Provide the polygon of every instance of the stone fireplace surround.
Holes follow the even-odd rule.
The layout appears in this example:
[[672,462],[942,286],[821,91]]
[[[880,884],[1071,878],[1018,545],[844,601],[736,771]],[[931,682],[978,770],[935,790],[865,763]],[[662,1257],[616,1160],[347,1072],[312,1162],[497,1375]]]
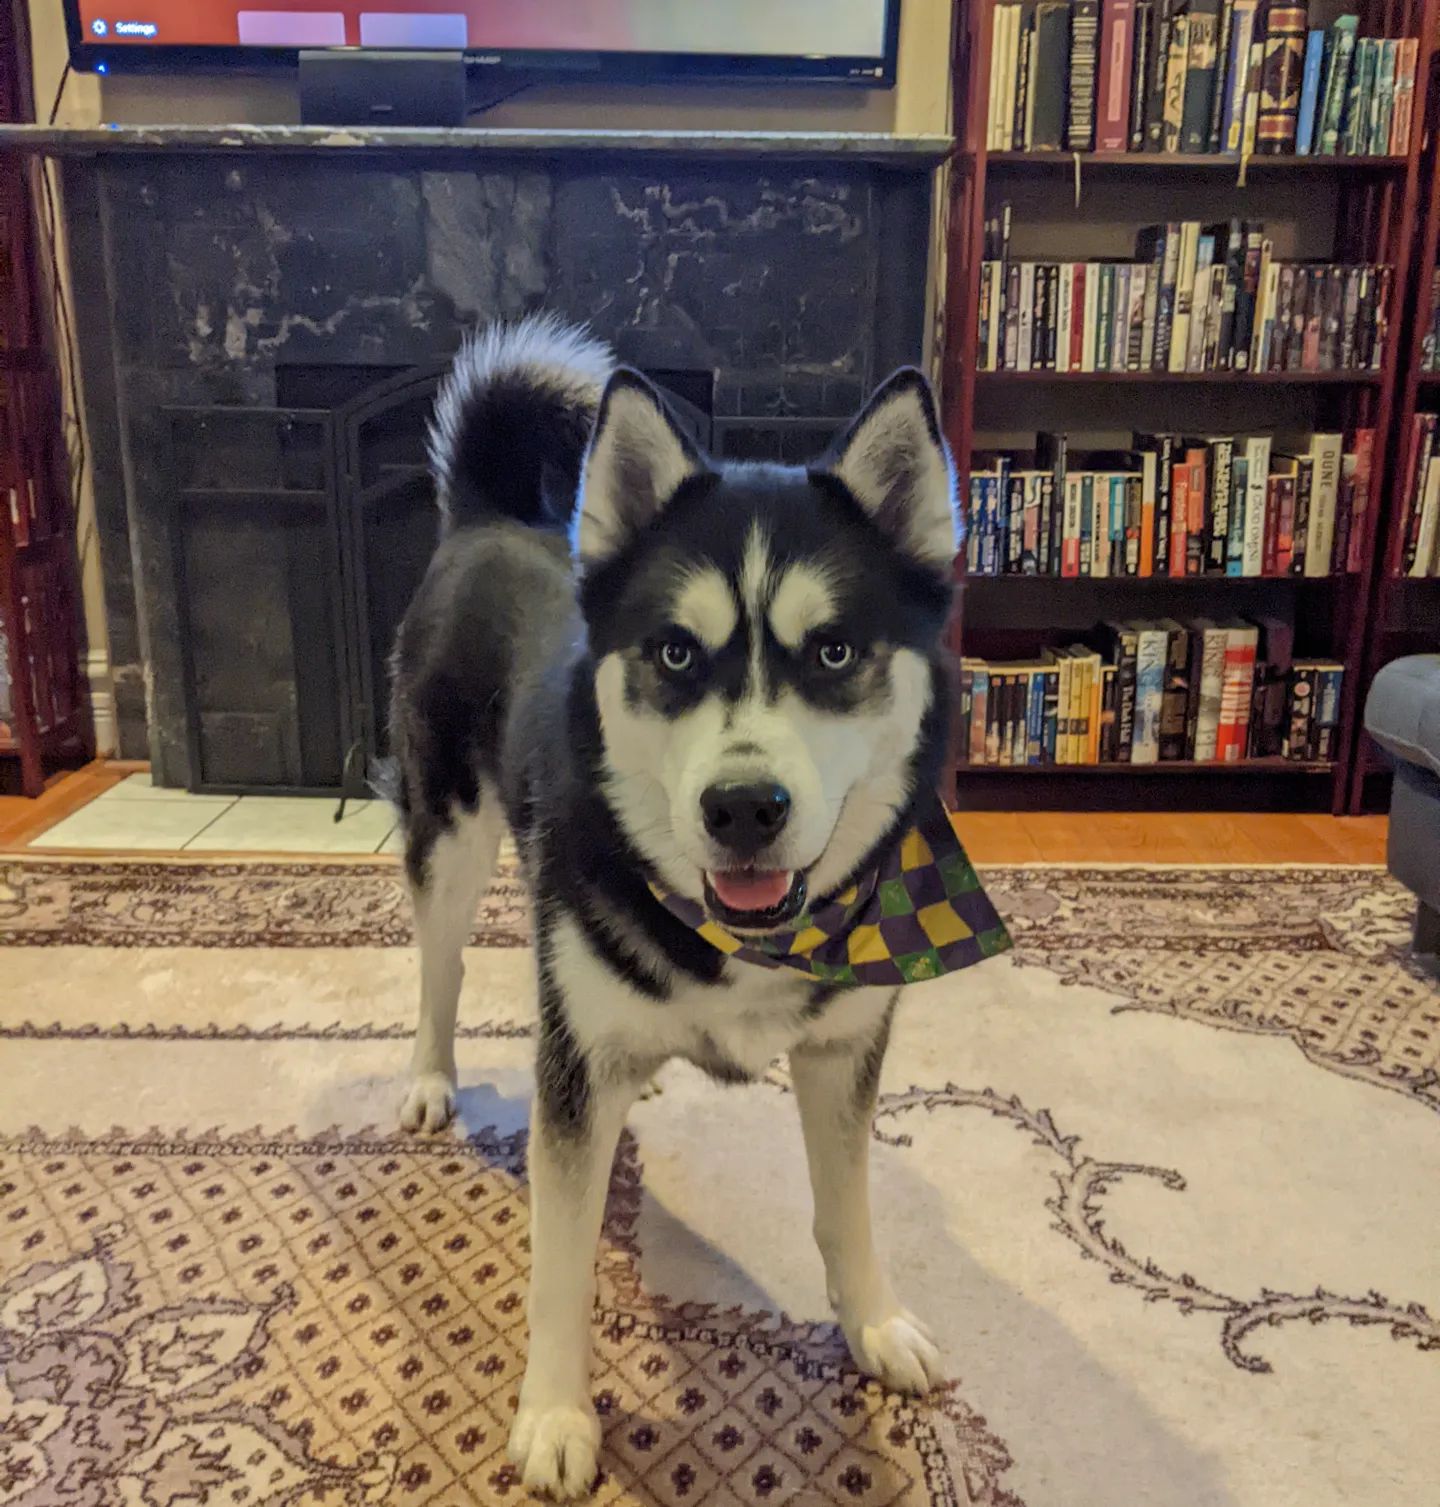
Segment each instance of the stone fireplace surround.
[[933,169],[949,145],[943,138],[489,131],[124,127],[89,131],[10,128],[0,145],[61,155],[121,755],[150,758],[157,783],[197,789],[355,791],[383,739],[383,653],[435,536],[421,442],[432,389],[466,329],[543,306],[585,323],[668,389],[695,430],[720,453],[800,460],[813,453],[887,370],[922,356]]

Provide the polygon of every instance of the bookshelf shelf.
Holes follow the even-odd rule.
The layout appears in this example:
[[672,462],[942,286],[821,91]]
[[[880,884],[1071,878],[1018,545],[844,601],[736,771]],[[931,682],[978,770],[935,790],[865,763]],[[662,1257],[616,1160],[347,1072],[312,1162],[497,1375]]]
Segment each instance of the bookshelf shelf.
[[[1015,20],[997,26],[999,0],[976,0],[959,11],[954,50],[954,158],[950,175],[942,375],[944,425],[967,497],[973,454],[994,449],[1022,458],[1028,445],[1012,431],[1040,429],[1082,457],[1116,454],[1117,434],[1234,429],[1226,395],[1255,410],[1243,420],[1252,433],[1336,432],[1373,434],[1367,497],[1346,574],[1168,577],[961,574],[951,646],[974,659],[1019,666],[1106,621],[1199,615],[1287,620],[1305,653],[1344,668],[1332,762],[1260,758],[1227,763],[956,765],[954,773],[976,803],[995,809],[1139,809],[1192,801],[1233,807],[1358,810],[1362,781],[1379,777],[1359,727],[1368,681],[1383,660],[1423,640],[1440,649],[1431,590],[1393,576],[1402,434],[1416,408],[1435,409],[1440,373],[1419,371],[1420,333],[1430,320],[1429,280],[1440,232],[1440,0],[1358,0],[1355,56],[1366,39],[1417,39],[1411,123],[1391,135],[1405,150],[1388,155],[1250,155],[1116,151],[991,150],[1010,103],[1007,81],[998,112],[989,96],[996,31],[1015,57]],[[1013,200],[1024,221],[1016,261],[1044,263],[1118,251],[1117,220],[1140,228],[1184,215],[1193,188],[1196,213],[1215,223],[1232,216],[1274,223],[1275,244],[1302,261],[1388,266],[1387,339],[1381,370],[1238,372],[979,370],[983,263],[991,257],[1003,202]],[[1095,132],[1102,127],[1097,74],[1105,58],[1106,0],[1098,0],[1089,70]],[[1053,112],[1043,126],[1017,111],[1014,130],[1053,140]],[[1188,7],[1157,0],[1147,14],[1165,27]],[[1059,122],[1062,140],[1087,113],[1068,100]],[[1030,66],[1053,40],[1036,15]],[[1012,459],[1019,474],[1048,468],[1038,457]],[[1154,89],[1142,105],[1132,89],[1129,107],[1151,117]],[[1035,402],[1036,419],[1015,404],[1021,390]],[[1076,78],[1074,52],[1061,75]]]
[[1255,387],[1377,387],[1384,381],[1383,373],[1376,371],[1346,371],[1240,373],[1220,370],[1197,373],[1177,373],[1146,371],[1124,372],[1075,372],[999,370],[985,370],[975,372],[976,382],[988,385],[1075,385],[1114,384],[1168,386],[1183,385],[1215,385]]
[[1223,762],[1183,760],[1171,760],[1137,764],[1122,762],[1071,764],[978,765],[961,762],[956,769],[957,777],[982,776],[1010,776],[1101,775],[1114,776],[1185,775],[1331,775],[1337,766],[1331,761],[1302,761],[1275,757]]
[[[993,151],[986,153],[986,168],[995,172],[1073,174],[1077,157],[1081,171],[1128,172],[1177,172],[1237,176],[1241,161],[1236,155],[1207,153],[1177,154],[1133,152]],[[1405,156],[1280,155],[1249,157],[1245,177],[1289,173],[1389,173],[1405,171],[1408,160]]]

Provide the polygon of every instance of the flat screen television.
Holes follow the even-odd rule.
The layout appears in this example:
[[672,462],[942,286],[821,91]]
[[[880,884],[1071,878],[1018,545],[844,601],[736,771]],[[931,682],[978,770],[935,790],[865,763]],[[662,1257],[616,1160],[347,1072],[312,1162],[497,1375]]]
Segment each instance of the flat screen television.
[[300,52],[327,49],[463,52],[472,67],[602,79],[805,79],[887,86],[894,82],[900,0],[64,0],[74,67],[101,72],[296,64]]

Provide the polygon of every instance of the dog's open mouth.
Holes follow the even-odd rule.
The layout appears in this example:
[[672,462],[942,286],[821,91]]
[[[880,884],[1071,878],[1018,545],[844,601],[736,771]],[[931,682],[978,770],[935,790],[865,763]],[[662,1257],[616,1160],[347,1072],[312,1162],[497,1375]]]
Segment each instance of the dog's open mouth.
[[750,931],[768,931],[783,925],[800,914],[804,907],[807,893],[806,877],[803,871],[738,868],[705,874],[705,899],[713,916],[727,926]]

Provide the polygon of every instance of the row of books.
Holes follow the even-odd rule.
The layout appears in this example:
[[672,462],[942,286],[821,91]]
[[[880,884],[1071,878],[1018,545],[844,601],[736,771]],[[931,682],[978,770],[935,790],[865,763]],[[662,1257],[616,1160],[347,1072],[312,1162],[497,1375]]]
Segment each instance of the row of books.
[[1391,269],[1386,265],[1278,261],[1262,224],[1235,219],[1208,226],[1192,220],[1145,227],[1138,234],[1136,261],[1068,262],[1019,260],[1011,256],[1012,210],[1007,202],[988,223],[980,279],[978,361],[980,370],[1079,372],[1317,372],[1379,370],[1386,350]]
[[1226,576],[1233,577],[1325,576],[1359,571],[1369,501],[1375,432],[1359,428],[1347,443],[1339,432],[1286,437],[1134,434],[1129,451],[1074,451],[1065,434],[1038,434],[1033,452],[975,452],[967,496],[966,569],[974,575],[1043,575],[1069,578]]
[[1440,444],[1437,440],[1437,414],[1418,413],[1413,416],[1411,430],[1402,459],[1399,526],[1400,554],[1397,573],[1416,578],[1440,576]]
[[1423,372],[1440,372],[1440,265],[1431,272],[1431,287],[1430,322],[1422,337],[1421,366]]
[[1400,155],[1409,149],[1419,48],[1416,38],[1358,37],[1358,17],[1343,14],[1328,28],[1310,28],[1305,4],[1228,0],[1026,0],[994,6],[987,132],[988,150],[1335,155]]
[[961,660],[959,737],[962,762],[974,765],[1222,763],[1269,757],[1328,762],[1336,756],[1344,668],[1337,661],[1295,658],[1293,626],[1280,619],[1204,620],[1108,621],[1087,641],[1044,651],[1034,659],[1013,662],[968,658]]

